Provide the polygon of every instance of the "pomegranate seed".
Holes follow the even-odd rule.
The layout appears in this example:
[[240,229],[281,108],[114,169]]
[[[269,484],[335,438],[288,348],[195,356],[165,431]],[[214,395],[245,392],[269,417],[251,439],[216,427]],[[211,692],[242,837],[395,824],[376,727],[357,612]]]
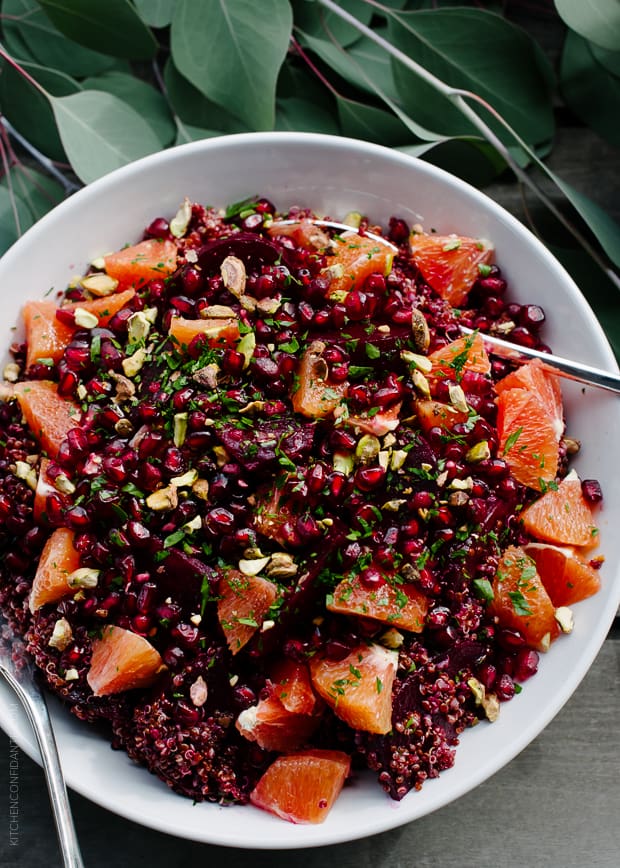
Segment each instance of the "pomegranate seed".
[[385,478],[386,474],[385,469],[379,466],[363,467],[357,470],[354,477],[355,485],[363,491],[369,491],[381,485]]
[[73,309],[67,308],[58,308],[55,313],[55,316],[58,321],[70,327],[75,327],[75,313]]
[[524,681],[531,677],[537,672],[539,661],[539,653],[532,649],[523,649],[516,654],[514,665],[514,678],[519,682]]
[[508,628],[503,628],[497,632],[497,640],[502,647],[509,651],[522,648],[525,644],[525,638],[519,631]]
[[194,296],[202,289],[204,281],[201,272],[190,265],[183,270],[181,280],[182,280],[183,288],[187,296]]
[[602,490],[598,480],[591,479],[587,479],[581,481],[581,487],[584,498],[589,502],[595,504],[601,502],[603,498]]
[[540,306],[532,304],[522,306],[519,316],[519,324],[529,329],[538,329],[544,322],[546,317],[544,311]]
[[169,223],[162,217],[158,217],[152,221],[146,229],[145,233],[148,237],[160,239],[165,239],[169,237]]
[[409,227],[405,220],[399,218],[391,217],[389,221],[389,236],[390,240],[397,244],[402,244],[408,240],[410,232]]
[[495,691],[498,698],[501,702],[509,701],[515,695],[515,686],[512,678],[509,674],[505,673],[500,676],[495,687]]

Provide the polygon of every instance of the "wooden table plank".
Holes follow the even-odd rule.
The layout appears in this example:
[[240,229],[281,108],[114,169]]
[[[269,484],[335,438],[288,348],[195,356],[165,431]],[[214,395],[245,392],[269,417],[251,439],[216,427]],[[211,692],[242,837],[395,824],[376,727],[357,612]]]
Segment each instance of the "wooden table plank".
[[[548,728],[513,762],[474,791],[433,814],[407,826],[364,840],[315,850],[254,853],[187,842],[136,826],[75,795],[71,799],[87,868],[142,865],[154,868],[226,864],[228,868],[283,868],[292,864],[299,868],[318,868],[337,862],[341,868],[515,868],[559,866],[563,868],[616,868],[620,851],[620,755],[618,747],[620,712],[620,641],[608,639],[580,688]],[[17,846],[10,846],[8,822],[9,761],[14,758],[4,736],[0,746],[0,779],[4,782],[0,815],[0,865],[4,868],[47,868],[58,863],[56,844],[41,770],[20,752],[19,757],[19,833]]]

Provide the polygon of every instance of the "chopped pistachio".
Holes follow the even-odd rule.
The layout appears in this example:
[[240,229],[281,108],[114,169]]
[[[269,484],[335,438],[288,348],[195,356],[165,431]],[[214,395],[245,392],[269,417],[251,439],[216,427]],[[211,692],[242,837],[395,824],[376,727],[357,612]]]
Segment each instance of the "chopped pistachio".
[[170,484],[176,488],[185,487],[192,487],[198,479],[198,472],[194,467],[181,475],[170,479]]
[[274,298],[264,298],[257,301],[256,306],[257,310],[266,315],[274,315],[280,307],[282,303],[280,299]]
[[444,471],[437,475],[436,482],[439,487],[443,487],[445,484],[448,478],[448,471]]
[[97,316],[89,311],[81,307],[77,307],[74,312],[75,325],[85,329],[91,329],[96,328],[99,324],[99,320]]
[[208,319],[223,319],[236,318],[236,313],[230,306],[217,304],[215,305],[211,305],[201,310],[201,318]]
[[48,646],[58,649],[59,651],[63,651],[71,644],[73,637],[72,629],[68,621],[64,618],[60,618],[55,624],[50,638],[48,642]]
[[407,451],[399,449],[391,451],[390,462],[390,469],[393,471],[397,471],[401,469],[404,465],[406,461],[407,457]]
[[342,278],[344,275],[344,266],[340,263],[334,263],[323,270],[327,277],[333,280]]
[[245,559],[259,559],[265,557],[264,553],[261,550],[258,546],[252,546],[245,549],[243,553]]
[[547,631],[541,639],[539,645],[539,650],[546,653],[549,649],[551,644],[551,634]]
[[390,326],[387,324],[379,324],[381,325],[377,326],[377,331],[378,331],[384,334],[388,334],[392,331],[391,330]]
[[217,389],[217,379],[220,369],[218,365],[214,363],[210,363],[197,371],[192,375],[192,379],[200,385],[204,385],[211,389]]
[[418,369],[424,373],[430,373],[432,370],[432,361],[427,356],[406,350],[402,350],[400,354],[402,360],[411,367],[415,369]]
[[269,556],[261,558],[256,558],[248,559],[244,558],[239,561],[238,566],[239,570],[245,575],[250,576],[256,576],[266,567],[270,560]]
[[186,196],[176,214],[169,223],[170,232],[174,237],[179,238],[183,237],[185,234],[189,225],[192,215],[192,206],[190,201]]
[[88,394],[88,392],[84,385],[80,383],[77,388],[76,392],[77,396],[80,401],[84,401]]
[[130,343],[139,343],[147,338],[151,328],[151,322],[144,311],[137,311],[130,316],[127,323],[128,336]]
[[62,493],[69,495],[73,494],[77,488],[66,475],[61,473],[54,480],[53,484],[56,489]]
[[566,634],[571,633],[574,626],[574,618],[572,610],[568,607],[562,606],[555,609],[555,618],[560,627],[561,631]]
[[383,437],[383,448],[387,449],[392,446],[397,442],[396,438],[392,432],[390,432]]
[[360,226],[363,216],[360,212],[356,211],[350,211],[344,216],[343,223],[356,229]]
[[430,385],[428,380],[421,370],[415,368],[412,373],[412,381],[418,392],[426,398],[430,398],[431,393],[430,390]]
[[243,407],[238,410],[239,415],[254,415],[261,412],[267,405],[267,402],[259,400],[257,400],[249,403]]
[[388,628],[379,638],[380,643],[391,650],[396,650],[402,646],[404,641],[404,635],[394,628]]
[[199,626],[202,621],[202,616],[198,613],[196,613],[191,615],[189,619],[191,623],[195,626]]
[[165,511],[173,509],[178,505],[178,496],[176,486],[170,486],[159,489],[149,495],[146,499],[147,506],[155,511]]
[[567,454],[572,455],[577,454],[581,448],[581,444],[579,440],[566,436],[561,439],[567,451]]
[[15,475],[27,484],[30,489],[35,490],[37,485],[37,473],[31,465],[24,461],[18,460],[16,463]]
[[410,563],[406,563],[401,567],[400,572],[402,576],[406,581],[411,582],[419,581],[420,577],[420,572],[417,567]]
[[493,723],[498,717],[500,708],[499,700],[495,694],[487,694],[484,685],[474,677],[468,679],[467,683],[471,690],[476,704],[482,707],[488,720]]
[[18,364],[14,362],[8,362],[4,368],[3,373],[3,378],[8,382],[12,383],[17,382],[20,373],[20,369]]
[[430,334],[427,321],[423,313],[416,308],[412,308],[411,323],[413,343],[416,348],[420,353],[424,353],[428,350],[430,343]]
[[82,567],[72,572],[67,578],[67,583],[70,588],[75,589],[89,589],[97,587],[100,571],[92,568]]
[[478,463],[484,460],[488,460],[491,456],[490,448],[488,441],[484,440],[473,445],[467,452],[465,456],[467,462],[472,463]]
[[369,434],[364,434],[357,443],[355,451],[355,457],[360,464],[366,465],[374,462],[380,451],[381,447],[380,441],[375,435]]
[[394,512],[398,512],[401,506],[402,506],[407,502],[406,499],[394,499],[384,502],[381,507],[382,511]]
[[466,491],[461,490],[457,490],[452,492],[448,497],[448,505],[455,507],[461,507],[466,505],[469,501],[469,496]]
[[116,432],[121,436],[125,437],[131,435],[134,430],[132,422],[128,418],[124,417],[116,422],[114,427]]
[[[348,293],[346,290],[334,290],[330,295],[330,300],[336,303],[342,303],[346,300]],[[333,265],[327,271],[329,276],[334,277],[338,275],[331,275],[331,269],[342,269],[342,266]]]
[[184,411],[174,414],[173,421],[173,439],[174,445],[178,447],[182,446],[185,440],[187,432],[188,417],[188,413]]
[[256,311],[257,301],[254,297],[243,294],[239,300],[244,310],[251,312]]
[[298,566],[291,555],[285,552],[276,552],[272,555],[268,565],[265,570],[267,575],[272,578],[286,578],[295,576],[298,571]]
[[80,280],[81,286],[93,295],[97,297],[105,297],[112,294],[117,290],[118,284],[118,280],[105,273],[100,272],[86,276]]
[[220,268],[220,272],[225,288],[239,299],[244,293],[246,282],[246,269],[242,260],[235,256],[229,254],[222,262]]
[[236,673],[229,678],[229,682],[230,686],[234,687],[238,682],[239,681],[239,677]]
[[473,479],[470,477],[466,477],[465,479],[455,478],[450,481],[449,488],[455,490],[466,491],[470,490],[473,486]]
[[185,251],[185,258],[186,262],[190,263],[194,263],[198,262],[198,256],[197,251],[193,249],[190,249]]
[[253,356],[256,345],[256,337],[253,331],[248,331],[237,344],[237,351],[243,355],[245,360],[243,367],[244,369],[248,367]]
[[354,464],[353,454],[349,452],[336,451],[333,456],[333,467],[335,471],[340,472],[347,476],[351,474],[353,470]]
[[265,632],[271,629],[275,626],[275,621],[273,620],[268,619],[263,622],[261,626],[261,632]]
[[208,500],[209,492],[209,484],[207,480],[198,478],[192,486],[192,492],[200,499],[205,501]]
[[79,679],[79,674],[77,668],[71,668],[66,670],[65,675],[65,681],[74,681]]
[[192,533],[196,531],[201,529],[202,525],[202,520],[200,515],[194,516],[194,518],[182,525],[183,530],[188,533]]
[[494,327],[493,331],[500,334],[506,335],[513,331],[516,326],[516,324],[511,320],[503,322],[497,323]]
[[91,267],[99,271],[103,271],[105,268],[105,256],[100,256],[93,259],[90,263]]
[[378,453],[377,458],[379,465],[383,470],[387,470],[389,468],[391,455],[391,450],[382,450]]
[[191,686],[189,691],[190,699],[195,707],[202,707],[206,702],[208,695],[208,690],[206,682],[202,676],[198,676],[198,677]]
[[217,467],[221,468],[230,461],[230,457],[225,447],[221,445],[217,445],[213,447],[213,451],[215,456]]
[[146,361],[147,353],[145,348],[141,347],[132,355],[122,360],[122,367],[125,375],[130,378],[135,376],[140,370]]
[[451,404],[458,410],[466,413],[469,412],[469,407],[466,400],[464,391],[460,385],[454,384],[450,384],[448,387],[449,399]]

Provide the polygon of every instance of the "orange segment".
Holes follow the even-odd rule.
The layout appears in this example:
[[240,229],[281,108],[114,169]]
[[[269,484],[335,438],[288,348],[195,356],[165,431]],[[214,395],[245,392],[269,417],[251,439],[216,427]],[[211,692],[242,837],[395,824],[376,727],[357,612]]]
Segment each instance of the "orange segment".
[[163,240],[149,239],[104,257],[106,273],[118,281],[120,290],[132,287],[139,289],[153,278],[166,278],[176,269],[177,250],[175,244],[169,240]]
[[259,700],[258,704],[242,711],[236,720],[236,728],[246,739],[256,742],[261,748],[272,751],[285,752],[298,749],[304,745],[317,728],[320,721],[320,716],[288,711],[278,697],[275,689],[266,697]]
[[278,758],[265,772],[250,795],[250,799],[253,804],[293,823],[320,823],[324,821],[341,791],[350,770],[350,759],[348,755],[339,751],[313,749]]
[[549,489],[537,500],[525,509],[521,516],[523,526],[528,533],[536,539],[563,545],[590,546],[596,541],[598,532],[595,526],[592,510],[582,493],[581,483],[574,470],[558,485],[557,489]]
[[507,462],[515,478],[524,485],[539,491],[555,480],[558,468],[559,436],[555,422],[536,394],[522,389],[508,389],[500,394],[497,400],[498,411],[497,424],[499,439],[499,453]]
[[298,663],[288,659],[281,659],[274,667],[271,673],[271,679],[274,685],[275,694],[287,711],[303,714],[311,714],[315,711],[318,701],[313,689],[308,666],[304,663]]
[[425,280],[438,294],[452,305],[458,307],[464,302],[473,285],[479,276],[479,265],[492,263],[493,259],[493,250],[486,241],[455,235],[444,236],[421,233],[413,233],[410,238],[410,250],[414,261]]
[[36,301],[29,301],[25,303],[22,310],[25,326],[27,350],[26,363],[27,367],[42,359],[49,359],[56,363],[62,358],[65,348],[72,338],[73,334],[73,329],[57,320],[56,316],[57,304],[52,298]]
[[79,425],[80,417],[80,409],[75,403],[58,395],[56,384],[50,381],[39,380],[15,383],[14,391],[29,428],[42,447],[50,457],[55,457],[61,444],[69,430]]
[[381,437],[394,430],[399,426],[400,422],[399,416],[402,406],[402,402],[398,402],[390,407],[372,415],[367,414],[347,416],[343,421],[345,425],[358,429],[362,432],[376,436]]
[[163,666],[162,659],[157,651],[147,639],[126,629],[111,625],[105,625],[102,631],[101,637],[93,639],[91,664],[86,680],[96,696],[110,695],[137,688],[147,687],[154,683]]
[[68,581],[69,576],[80,567],[80,560],[79,555],[73,544],[74,532],[66,528],[56,528],[48,539],[41,554],[33,583],[29,600],[29,605],[31,612],[35,612],[45,604],[58,601],[73,591]]
[[428,358],[433,363],[433,369],[427,376],[429,380],[438,379],[448,379],[460,381],[463,372],[468,371],[488,375],[491,370],[491,364],[485,348],[483,339],[479,332],[471,335],[466,335],[453,341],[429,354]]
[[421,632],[424,626],[424,622],[429,606],[428,598],[413,586],[405,584],[401,585],[390,584],[388,578],[382,586],[372,590],[365,587],[356,575],[344,579],[338,584],[327,604],[327,608],[331,611],[343,614],[363,616],[414,632]]
[[489,606],[489,612],[497,618],[500,625],[505,628],[517,630],[522,634],[529,645],[542,651],[548,650],[550,642],[557,637],[559,630],[555,617],[555,608],[538,574],[535,563],[521,547],[509,546],[501,558],[493,584],[494,599]]
[[258,576],[247,576],[236,570],[229,570],[220,583],[220,598],[217,605],[219,623],[222,628],[230,651],[234,655],[249,641],[262,624],[270,608],[277,598],[278,590],[275,584]]
[[294,410],[298,413],[312,419],[320,419],[331,415],[335,409],[341,402],[348,389],[348,383],[331,383],[328,378],[328,367],[322,355],[325,345],[320,341],[313,341],[304,353],[299,366],[291,398]]
[[169,333],[179,348],[187,348],[195,337],[203,334],[212,348],[234,346],[240,338],[238,319],[232,317],[219,319],[210,318],[197,320],[192,320],[179,317],[173,317],[170,324]]
[[430,400],[415,400],[415,411],[421,428],[426,434],[432,427],[439,427],[450,431],[457,423],[465,422],[469,418],[469,414],[462,410],[458,410],[451,405],[442,402]]
[[329,258],[326,273],[332,276],[328,293],[331,298],[337,293],[347,293],[354,289],[362,288],[364,282],[369,275],[378,273],[386,276],[391,272],[394,253],[393,249],[388,244],[354,233],[345,233],[333,241],[334,254]]
[[106,326],[115,314],[126,306],[132,300],[135,295],[135,289],[127,289],[108,296],[85,301],[75,302],[64,306],[68,309],[73,309],[80,308],[89,312],[98,317],[100,326]]
[[274,237],[282,236],[292,238],[296,244],[310,250],[323,250],[329,245],[330,241],[329,236],[325,233],[324,229],[311,220],[307,219],[303,219],[298,222],[285,225],[281,223],[277,222],[268,229],[268,234]]
[[518,368],[496,383],[496,390],[499,395],[510,389],[518,388],[526,390],[537,395],[543,405],[554,421],[554,427],[557,431],[558,437],[562,434],[564,426],[563,421],[563,406],[561,389],[558,377],[547,373],[542,362],[538,359],[534,359]]
[[560,547],[544,543],[532,543],[524,546],[524,551],[535,561],[537,570],[554,606],[558,607],[571,605],[597,593],[601,586],[600,574],[573,548],[568,546]]
[[333,710],[335,714],[353,728],[379,734],[386,734],[391,730],[392,708],[392,688],[398,662],[398,654],[376,644],[372,645],[360,645],[342,660],[313,657],[309,664],[314,688]]

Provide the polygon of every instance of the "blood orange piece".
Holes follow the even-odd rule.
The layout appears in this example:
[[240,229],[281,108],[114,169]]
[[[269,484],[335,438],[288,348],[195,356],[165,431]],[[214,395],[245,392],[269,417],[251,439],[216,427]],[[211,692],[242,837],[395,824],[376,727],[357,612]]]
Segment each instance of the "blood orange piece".
[[149,239],[104,257],[106,273],[119,281],[119,289],[125,289],[131,287],[138,289],[154,278],[166,278],[176,269],[177,251],[176,246],[172,241],[164,240]]
[[61,444],[69,430],[79,425],[80,409],[75,403],[58,395],[57,385],[51,381],[38,380],[15,383],[14,391],[29,428],[42,447],[51,458],[55,457]]
[[571,471],[559,484],[556,488],[551,488],[522,512],[521,519],[525,530],[536,539],[562,545],[591,546],[597,542],[598,531],[595,525],[592,510],[582,493],[580,480],[575,472]]
[[228,647],[234,656],[247,643],[262,624],[270,608],[277,598],[278,590],[275,584],[258,576],[247,576],[236,570],[229,570],[221,580],[219,589],[220,597],[217,607],[219,623],[223,630]]
[[322,227],[316,225],[316,223],[308,219],[302,219],[301,221],[285,225],[278,222],[268,229],[268,233],[273,237],[283,236],[292,238],[296,244],[310,250],[323,250],[330,244],[330,239]]
[[110,695],[137,688],[147,687],[154,683],[163,666],[162,657],[146,638],[118,626],[105,625],[99,638],[93,639],[91,664],[86,680],[96,696]]
[[536,395],[551,417],[558,437],[563,433],[564,426],[563,419],[563,406],[561,388],[557,377],[547,372],[542,362],[538,359],[534,359],[518,368],[496,383],[496,390],[499,395],[510,389],[524,389]]
[[427,376],[429,380],[438,379],[447,379],[460,381],[463,372],[468,371],[488,375],[491,370],[491,364],[485,348],[483,339],[480,334],[476,333],[471,335],[465,335],[430,353],[428,357],[433,365],[433,369]]
[[555,480],[558,468],[559,446],[559,436],[556,423],[537,394],[521,389],[507,389],[500,394],[497,400],[498,411],[497,424],[499,439],[499,454],[505,458],[515,478],[524,485],[540,491]]
[[340,404],[348,389],[348,383],[331,383],[328,377],[328,367],[322,355],[325,345],[320,341],[313,341],[303,355],[299,366],[291,399],[295,411],[311,419],[320,419],[332,415],[336,407]]
[[428,598],[414,587],[406,584],[398,585],[390,582],[390,578],[377,588],[371,589],[365,587],[358,576],[346,577],[337,585],[326,606],[331,611],[343,614],[357,615],[388,623],[393,626],[414,632],[421,632],[424,626],[424,622],[429,606]]
[[275,694],[287,711],[303,714],[312,714],[316,709],[318,700],[313,689],[308,667],[305,663],[301,663],[285,658],[276,663],[271,672],[271,680],[274,685]]
[[196,336],[202,335],[206,338],[208,345],[213,348],[222,347],[233,347],[239,340],[240,336],[238,319],[232,317],[219,319],[213,318],[194,320],[187,319],[180,317],[173,317],[170,324],[169,333],[179,348],[186,348]]
[[398,402],[385,409],[373,414],[352,415],[347,417],[342,421],[349,427],[354,427],[365,433],[373,435],[377,437],[381,437],[394,430],[400,425],[400,413],[402,406],[402,402]]
[[64,306],[64,309],[74,310],[80,308],[93,314],[98,317],[100,326],[106,326],[115,314],[128,305],[135,295],[135,289],[125,289],[127,290],[116,292],[108,296],[79,302],[73,302]]
[[458,410],[449,404],[429,399],[430,400],[419,400],[415,401],[415,409],[418,420],[422,429],[426,434],[432,427],[439,427],[450,431],[457,423],[465,422],[469,418],[469,414],[462,410]]
[[265,772],[250,795],[251,803],[293,823],[320,823],[324,821],[341,791],[350,770],[350,759],[348,755],[339,751],[313,749],[278,758]]
[[519,631],[524,637],[528,645],[542,651],[548,650],[551,641],[557,637],[559,630],[555,617],[555,608],[538,574],[535,563],[521,547],[509,546],[501,558],[493,584],[493,599],[489,606],[489,612],[497,618],[500,626]]
[[560,547],[545,543],[532,543],[524,546],[524,550],[536,563],[537,570],[554,606],[558,607],[571,605],[597,593],[601,586],[600,572],[590,565],[573,547],[567,546]]
[[55,363],[61,359],[65,349],[72,338],[74,330],[69,326],[62,323],[56,318],[57,303],[52,299],[45,299],[36,301],[29,301],[24,304],[22,311],[25,327],[27,349],[26,362],[27,367],[39,360],[48,359]]
[[66,528],[56,528],[48,539],[41,554],[30,594],[29,603],[30,610],[34,613],[42,606],[48,603],[54,602],[73,592],[68,580],[70,575],[80,567],[80,557],[73,544],[74,540],[74,532]]
[[410,238],[410,250],[415,263],[427,283],[443,298],[455,307],[459,307],[465,300],[473,285],[480,275],[479,266],[493,261],[493,250],[486,241],[455,235],[445,236],[421,233],[413,233]]
[[247,739],[255,742],[265,750],[284,752],[295,750],[303,746],[318,727],[321,715],[294,712],[287,710],[278,696],[279,688],[272,688],[269,695],[260,699],[257,705],[248,708],[241,712],[236,721],[236,728]]
[[363,644],[356,647],[343,660],[332,660],[328,658],[313,657],[309,664],[314,688],[333,710],[335,714],[353,728],[379,734],[386,734],[391,730],[392,708],[392,688],[398,662],[398,654],[375,644],[369,646]]
[[47,497],[52,494],[68,501],[68,498],[56,489],[51,478],[48,474],[49,459],[45,458],[41,458],[33,508],[35,521],[39,523],[46,521],[46,507]]
[[335,252],[330,258],[326,271],[331,278],[328,294],[331,298],[338,293],[343,293],[347,294],[354,289],[362,288],[367,277],[372,274],[388,275],[391,271],[394,254],[393,249],[389,245],[355,233],[343,233],[338,239],[334,239],[332,246]]

